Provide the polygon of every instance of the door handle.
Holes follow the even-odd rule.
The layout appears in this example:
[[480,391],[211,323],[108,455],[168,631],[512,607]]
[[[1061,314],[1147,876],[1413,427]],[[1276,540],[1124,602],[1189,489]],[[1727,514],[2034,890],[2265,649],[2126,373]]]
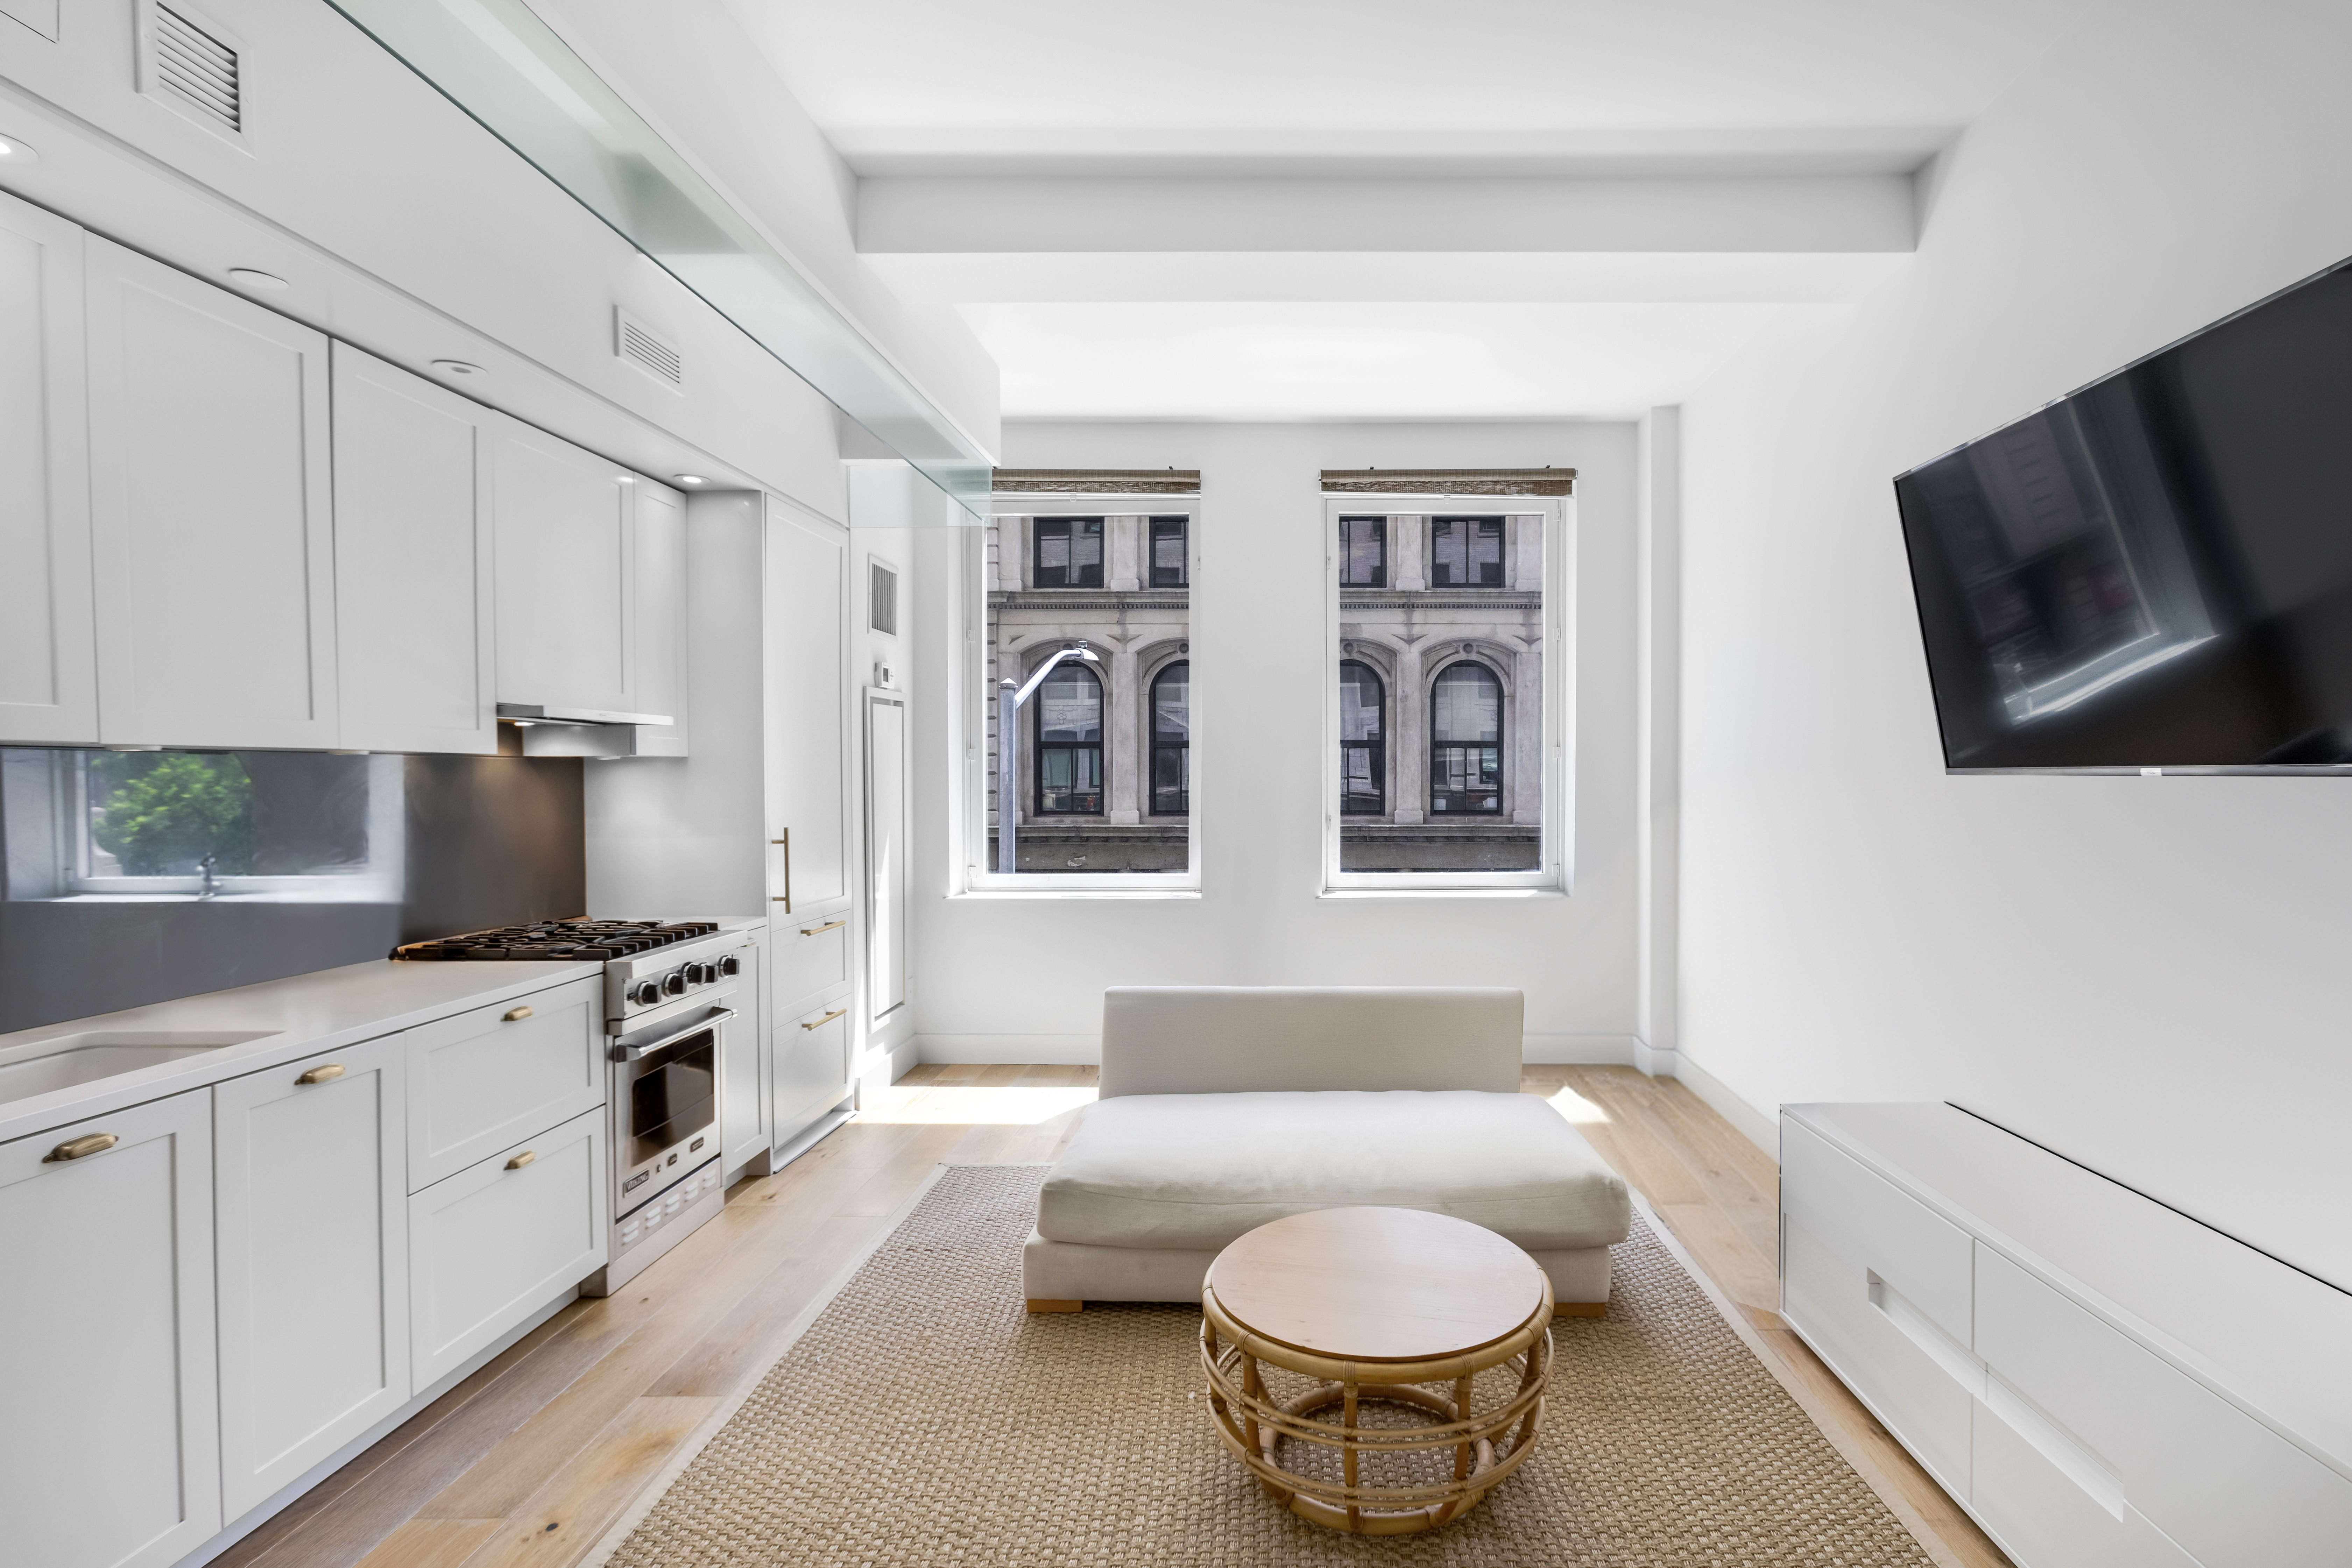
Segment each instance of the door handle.
[[527,1150],[509,1159],[504,1168],[509,1171],[520,1169],[534,1162],[535,1158],[535,1151]]
[[504,1021],[520,1021],[534,1017],[534,1008],[526,1004],[507,1010],[502,1016]]
[[654,1041],[634,1045],[625,1044],[616,1040],[608,1049],[608,1060],[614,1062],[636,1061],[645,1054],[663,1048],[739,1016],[736,1009],[714,1008],[696,1022]]
[[117,1145],[119,1139],[114,1134],[102,1133],[85,1135],[57,1145],[40,1163],[69,1161],[102,1153]]
[[783,894],[779,897],[772,895],[771,902],[779,902],[784,904],[784,913],[791,914],[791,858],[789,829],[783,829],[783,836],[771,841],[772,846],[781,846],[783,851]]
[[835,920],[813,928],[803,928],[800,933],[804,936],[813,936],[845,925],[847,921],[844,918]]
[[299,1085],[313,1085],[335,1080],[344,1075],[345,1069],[341,1063],[327,1063],[302,1072],[296,1081]]
[[845,1015],[847,1008],[840,1008],[829,1011],[814,1021],[803,1023],[801,1027],[805,1030],[814,1030],[836,1019]]

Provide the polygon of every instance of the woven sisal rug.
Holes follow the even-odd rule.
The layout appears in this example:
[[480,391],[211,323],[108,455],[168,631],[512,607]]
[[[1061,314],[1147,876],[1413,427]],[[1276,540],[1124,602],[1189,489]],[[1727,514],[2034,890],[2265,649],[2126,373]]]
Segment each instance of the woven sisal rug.
[[1304,1521],[1266,1498],[1217,1443],[1198,1392],[1196,1308],[1094,1306],[1080,1314],[1030,1317],[1023,1308],[1019,1256],[1046,1166],[951,1166],[655,1500],[641,1505],[608,1560],[613,1568],[829,1568],[837,1565],[1242,1565],[1312,1563],[1653,1565],[1927,1564],[1929,1558],[1724,1322],[1709,1301],[1642,1222],[1613,1255],[1616,1275],[1608,1318],[1562,1321],[1544,1439],[1524,1468],[1462,1519],[1429,1534],[1383,1538],[1344,1537]]

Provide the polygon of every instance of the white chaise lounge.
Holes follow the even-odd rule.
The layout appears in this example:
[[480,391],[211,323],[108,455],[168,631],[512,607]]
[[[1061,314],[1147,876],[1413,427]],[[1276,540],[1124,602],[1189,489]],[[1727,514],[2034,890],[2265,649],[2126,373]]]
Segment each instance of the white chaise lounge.
[[1043,1186],[1035,1228],[1024,1250],[1024,1291],[1031,1312],[1077,1311],[1085,1301],[1197,1301],[1208,1265],[1226,1245],[1258,1226],[1290,1214],[1350,1205],[1396,1206],[1449,1214],[1490,1228],[1526,1249],[1549,1276],[1561,1313],[1601,1315],[1610,1291],[1609,1245],[1626,1238],[1631,1207],[1625,1185],[1544,1099],[1519,1093],[1524,1000],[1517,990],[1482,988],[1131,988],[1106,992],[1099,1094]]

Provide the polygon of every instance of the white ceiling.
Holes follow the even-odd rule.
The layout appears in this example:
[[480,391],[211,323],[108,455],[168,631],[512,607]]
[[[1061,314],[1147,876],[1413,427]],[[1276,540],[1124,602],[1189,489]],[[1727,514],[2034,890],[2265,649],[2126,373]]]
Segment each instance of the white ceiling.
[[[1615,415],[1687,395],[1779,308],[1849,298],[1900,263],[1911,238],[1877,243],[1743,240],[1738,214],[1774,205],[1762,182],[1791,176],[1851,177],[1824,202],[1884,211],[1886,179],[1916,169],[1985,109],[2030,61],[2083,17],[2094,0],[1473,0],[1444,8],[1390,0],[1200,0],[1182,7],[1108,6],[1098,0],[722,0],[865,183],[861,213],[891,213],[893,234],[950,235],[949,244],[860,237],[872,265],[902,293],[958,307],[1003,368],[1005,416],[1248,418]],[[1616,208],[1628,190],[1674,218],[1686,242],[1586,242],[1565,218],[1556,241],[1498,246],[1466,222],[1460,252],[1353,237],[1302,246],[1298,211],[1347,199],[1333,180],[1380,183],[1383,203],[1426,191],[1458,217],[1477,178],[1517,203],[1496,217]],[[1108,235],[1097,247],[1066,233],[1104,184],[1058,200],[1036,181],[1132,182],[1108,207],[1147,213],[1187,179],[1264,180],[1252,200],[1217,204],[1213,184],[1181,196],[1212,203],[1213,246]],[[1063,225],[1054,242],[1029,246],[961,219],[1013,188]],[[1692,215],[1697,175],[1724,190],[1724,223]]]

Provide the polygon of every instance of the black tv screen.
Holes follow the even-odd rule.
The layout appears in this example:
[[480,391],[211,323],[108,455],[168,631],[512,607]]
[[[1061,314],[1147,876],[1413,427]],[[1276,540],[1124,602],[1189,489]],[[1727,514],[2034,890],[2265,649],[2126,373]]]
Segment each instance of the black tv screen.
[[1952,771],[2178,769],[2213,772],[2352,771],[2352,262],[2344,262],[1895,480],[1948,767]]

